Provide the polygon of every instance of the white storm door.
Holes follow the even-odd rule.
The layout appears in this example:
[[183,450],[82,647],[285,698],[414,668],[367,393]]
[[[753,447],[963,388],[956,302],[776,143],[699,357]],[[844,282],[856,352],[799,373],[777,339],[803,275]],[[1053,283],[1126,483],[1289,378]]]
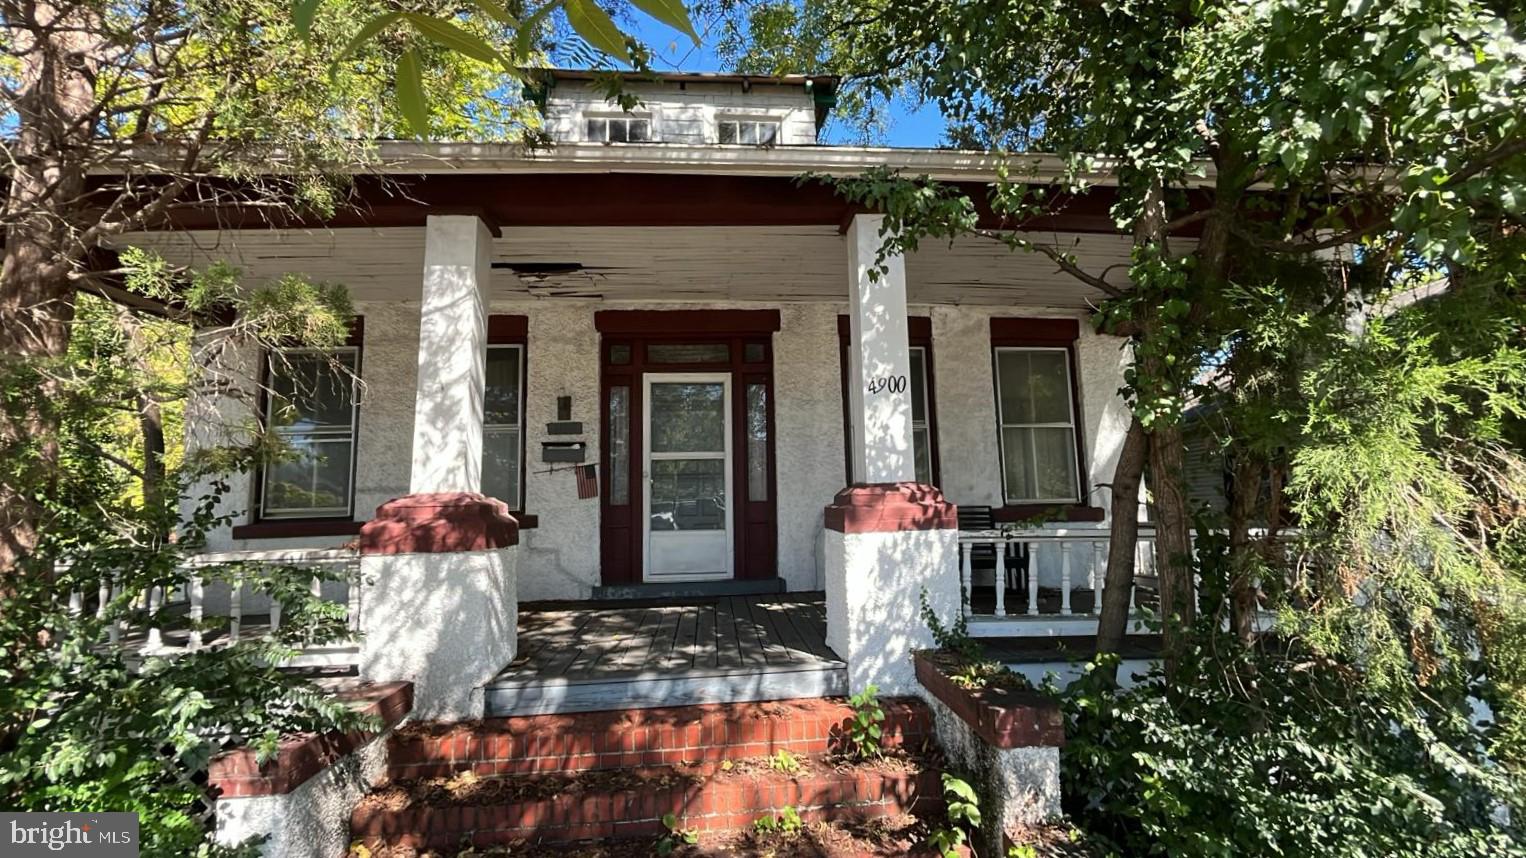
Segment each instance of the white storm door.
[[644,375],[643,489],[645,517],[645,580],[652,581],[729,579],[733,577],[731,398],[729,373],[649,373]]

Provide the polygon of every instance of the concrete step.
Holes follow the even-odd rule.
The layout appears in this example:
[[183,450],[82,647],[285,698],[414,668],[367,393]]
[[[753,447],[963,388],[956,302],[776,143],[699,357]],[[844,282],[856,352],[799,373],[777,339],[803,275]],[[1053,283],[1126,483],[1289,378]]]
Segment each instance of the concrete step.
[[[500,718],[450,725],[414,724],[394,732],[389,744],[390,776],[395,780],[448,777],[468,771],[482,777],[539,773],[565,773],[647,766],[681,765],[768,756],[783,749],[802,756],[844,751],[844,726],[855,714],[845,700],[839,698],[753,703],[738,703]],[[931,713],[921,699],[881,699],[886,718],[882,725],[884,747],[918,753],[935,744]]]
[[763,758],[735,762],[480,778],[465,772],[451,779],[398,782],[379,789],[361,801],[351,816],[351,837],[376,853],[389,854],[408,849],[488,848],[513,844],[649,838],[665,834],[664,815],[673,814],[680,828],[697,832],[737,832],[750,830],[759,818],[776,816],[791,807],[804,823],[859,821],[910,814],[937,819],[944,811],[940,771],[935,760],[901,755],[875,764],[848,766],[828,757],[816,756],[800,760],[800,769],[790,773],[774,770]]

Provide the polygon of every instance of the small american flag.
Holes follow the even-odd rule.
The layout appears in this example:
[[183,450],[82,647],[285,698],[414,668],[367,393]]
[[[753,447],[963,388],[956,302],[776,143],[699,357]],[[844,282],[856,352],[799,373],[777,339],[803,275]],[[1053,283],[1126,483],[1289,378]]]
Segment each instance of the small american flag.
[[599,491],[595,465],[591,464],[579,465],[574,468],[576,478],[577,494],[578,498],[587,499],[597,497]]

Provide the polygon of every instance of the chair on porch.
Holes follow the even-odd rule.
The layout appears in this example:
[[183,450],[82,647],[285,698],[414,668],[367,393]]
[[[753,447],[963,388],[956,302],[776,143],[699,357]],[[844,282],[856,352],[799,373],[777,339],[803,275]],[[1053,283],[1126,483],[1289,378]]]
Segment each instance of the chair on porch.
[[[1030,557],[1027,545],[1019,543],[1006,543],[1005,548],[1004,565],[1007,589],[1026,592],[1029,582]],[[990,506],[960,504],[956,506],[959,531],[990,531],[999,529]],[[969,546],[971,571],[994,571],[996,563],[996,546],[992,544],[974,544]]]

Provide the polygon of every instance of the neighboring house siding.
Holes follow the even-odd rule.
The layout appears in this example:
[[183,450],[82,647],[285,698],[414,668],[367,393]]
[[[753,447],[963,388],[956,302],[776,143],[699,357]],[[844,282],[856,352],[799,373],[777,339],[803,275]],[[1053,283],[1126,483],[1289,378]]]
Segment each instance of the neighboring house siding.
[[[627,115],[651,117],[653,143],[713,144],[718,142],[717,120],[728,115],[751,118],[765,118],[780,121],[780,145],[810,145],[816,143],[815,108],[811,95],[802,87],[757,84],[745,92],[741,84],[688,83],[683,90],[673,84],[661,85],[630,83],[627,89],[643,101]],[[546,132],[557,142],[586,140],[585,121],[588,117],[624,116],[619,106],[605,100],[603,91],[585,81],[559,81],[547,100]]]

